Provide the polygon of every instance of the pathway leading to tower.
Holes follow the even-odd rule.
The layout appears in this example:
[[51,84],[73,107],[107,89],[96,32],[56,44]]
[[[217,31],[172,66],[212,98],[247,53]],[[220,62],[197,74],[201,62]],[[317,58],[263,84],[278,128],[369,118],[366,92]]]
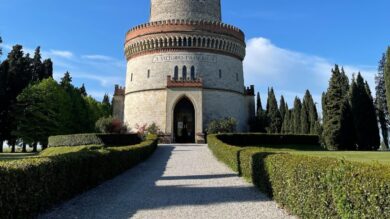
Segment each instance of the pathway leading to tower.
[[277,207],[276,203],[268,198],[221,163],[216,160],[206,145],[164,145],[159,147],[152,157],[145,162],[117,177],[67,202],[45,215],[41,215],[40,218],[295,218]]

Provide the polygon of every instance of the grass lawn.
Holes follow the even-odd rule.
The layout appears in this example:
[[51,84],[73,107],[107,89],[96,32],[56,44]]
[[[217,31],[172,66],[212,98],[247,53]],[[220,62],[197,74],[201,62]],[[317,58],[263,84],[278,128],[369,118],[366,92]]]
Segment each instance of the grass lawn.
[[38,154],[36,153],[0,153],[0,161],[5,161],[21,159],[29,157],[35,156]]
[[301,145],[303,146],[289,145],[273,145],[268,147],[266,146],[259,146],[255,147],[265,152],[285,152],[304,155],[310,156],[325,157],[329,157],[367,163],[373,163],[377,162],[381,164],[386,164],[390,165],[390,151],[367,152],[353,151],[327,151],[321,147],[315,146],[309,146]]

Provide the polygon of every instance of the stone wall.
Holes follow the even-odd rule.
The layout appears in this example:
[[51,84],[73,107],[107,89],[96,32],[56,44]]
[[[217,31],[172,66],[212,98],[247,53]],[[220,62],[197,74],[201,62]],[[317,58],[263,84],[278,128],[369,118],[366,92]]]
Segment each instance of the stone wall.
[[174,53],[167,53],[153,54],[142,56],[129,60],[127,67],[126,93],[145,90],[158,89],[166,88],[167,84],[167,76],[170,75],[173,79],[175,66],[178,66],[179,70],[179,75],[181,75],[183,67],[187,66],[187,73],[189,76],[191,67],[194,66],[196,75],[202,78],[203,86],[207,88],[214,88],[234,91],[236,92],[243,93],[244,89],[243,66],[241,61],[235,58],[229,56],[210,53],[199,53],[178,52]]
[[221,5],[220,0],[151,0],[151,11],[150,20],[151,22],[156,21],[175,19],[196,20],[221,21]]

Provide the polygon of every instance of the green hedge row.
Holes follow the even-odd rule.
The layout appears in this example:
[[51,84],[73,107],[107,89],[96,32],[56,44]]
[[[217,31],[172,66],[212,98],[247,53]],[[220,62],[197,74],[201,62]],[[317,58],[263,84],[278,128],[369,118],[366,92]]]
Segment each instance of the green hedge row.
[[293,214],[303,218],[390,218],[390,167],[378,165],[344,161],[331,158],[321,158],[283,153],[272,153],[262,152],[257,148],[245,148],[228,145],[221,141],[213,134],[208,139],[210,148],[216,157],[246,178],[250,180],[262,191],[267,194]]
[[118,146],[138,144],[142,141],[137,134],[102,134],[93,133],[89,134],[83,134],[67,135],[53,136],[49,137],[49,147],[75,146],[86,145],[95,145]]
[[218,135],[217,137],[224,142],[232,145],[243,146],[252,146],[261,144],[264,145],[290,145],[294,144],[301,145],[305,145],[320,146],[320,141],[319,136],[315,135],[304,135],[282,134],[277,134],[255,133],[249,134],[228,134]]
[[[60,154],[60,155],[24,159],[15,161],[0,162],[0,218],[28,218],[33,217],[38,213],[46,210],[52,206],[70,198],[105,181],[119,174],[149,157],[155,150],[158,142],[154,139],[145,141],[137,145],[110,148],[106,147],[87,147],[77,152]],[[74,147],[58,147],[58,150],[65,151]]]

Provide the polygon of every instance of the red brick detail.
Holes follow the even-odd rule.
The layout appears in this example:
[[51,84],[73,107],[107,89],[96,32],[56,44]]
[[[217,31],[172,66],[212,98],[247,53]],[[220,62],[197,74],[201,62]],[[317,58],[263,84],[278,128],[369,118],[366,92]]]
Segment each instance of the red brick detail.
[[173,80],[171,76],[167,76],[167,88],[201,88],[203,87],[203,83],[201,79],[189,80]]
[[135,54],[130,56],[126,54],[127,61],[134,58],[146,55],[155,54],[166,52],[191,52],[201,52],[217,54],[230,56],[238,59],[242,61],[243,61],[243,57],[230,52],[226,52],[222,50],[209,49],[205,48],[172,48],[170,49],[157,49],[146,51],[135,53]]

